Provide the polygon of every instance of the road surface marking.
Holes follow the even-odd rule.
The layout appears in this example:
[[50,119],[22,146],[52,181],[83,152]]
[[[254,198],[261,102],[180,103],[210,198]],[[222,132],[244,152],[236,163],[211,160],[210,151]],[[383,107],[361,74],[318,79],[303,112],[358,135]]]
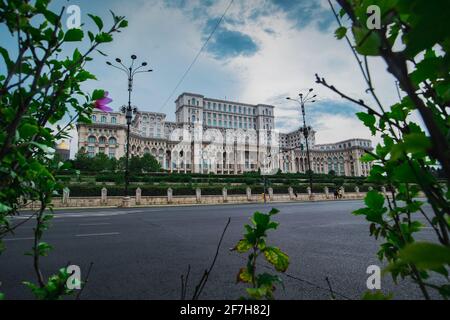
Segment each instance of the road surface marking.
[[85,223],[83,224],[79,224],[79,226],[98,226],[105,225],[109,225],[112,223]]
[[28,237],[30,238],[13,238],[3,239],[3,241],[14,241],[29,240],[34,240],[34,238],[32,237]]
[[74,235],[77,237],[88,237],[101,236],[118,235],[121,233],[117,232],[113,232],[111,233],[104,233],[88,234],[84,234]]

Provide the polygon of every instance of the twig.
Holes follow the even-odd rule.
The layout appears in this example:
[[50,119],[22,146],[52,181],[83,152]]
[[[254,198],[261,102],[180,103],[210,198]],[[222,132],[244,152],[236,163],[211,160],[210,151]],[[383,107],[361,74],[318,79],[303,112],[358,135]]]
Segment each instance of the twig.
[[93,266],[93,262],[91,262],[87,272],[86,277],[81,288],[76,297],[76,300],[80,300],[80,297],[88,283],[90,274]]
[[332,300],[336,300],[336,296],[335,296],[330,282],[328,277],[325,278],[328,285],[330,291],[331,297]]
[[181,300],[185,300],[186,298],[187,289],[189,276],[191,267],[192,266],[188,265],[188,269],[187,271],[186,278],[184,278],[184,275],[181,275]]
[[215,255],[213,260],[208,270],[205,270],[205,271],[200,281],[196,287],[193,295],[192,300],[198,300],[199,297],[203,291],[205,286],[212,271],[216,262],[222,242],[225,234],[230,224],[232,218],[228,218],[228,221],[224,229],[217,247]]

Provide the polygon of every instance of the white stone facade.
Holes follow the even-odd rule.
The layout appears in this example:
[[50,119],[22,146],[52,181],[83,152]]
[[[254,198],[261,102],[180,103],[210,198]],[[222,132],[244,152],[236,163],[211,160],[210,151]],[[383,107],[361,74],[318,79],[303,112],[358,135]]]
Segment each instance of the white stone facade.
[[[235,174],[260,170],[265,173],[274,173],[280,169],[284,172],[307,172],[305,140],[301,129],[287,134],[278,133],[275,129],[274,106],[261,104],[253,105],[224,100],[207,98],[198,94],[182,93],[176,101],[176,122],[166,121],[166,114],[138,111],[131,126],[130,155],[142,155],[149,153],[155,156],[165,170],[172,172]],[[366,176],[370,169],[370,164],[362,164],[359,159],[367,149],[371,149],[371,140],[353,139],[332,144],[315,145],[315,134],[313,130],[308,137],[312,170],[317,173],[329,173],[332,169],[337,175],[358,176]],[[91,124],[78,124],[79,150],[83,149],[91,156],[102,153],[118,159],[124,156],[126,151],[126,119],[122,113],[105,113],[96,111],[93,115]]]

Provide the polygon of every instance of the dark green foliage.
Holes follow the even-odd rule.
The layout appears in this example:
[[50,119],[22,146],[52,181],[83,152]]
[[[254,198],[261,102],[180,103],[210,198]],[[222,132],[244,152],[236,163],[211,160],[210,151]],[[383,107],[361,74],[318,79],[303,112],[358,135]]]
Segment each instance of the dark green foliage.
[[257,273],[257,261],[258,257],[263,256],[268,263],[274,267],[276,271],[283,273],[289,268],[289,256],[278,248],[267,244],[267,232],[271,230],[277,230],[279,223],[272,221],[272,217],[280,211],[273,209],[267,214],[259,212],[255,212],[251,220],[251,225],[245,225],[245,231],[244,238],[239,241],[233,250],[243,254],[249,252],[247,265],[239,270],[237,277],[237,282],[248,284],[250,287],[246,289],[247,294],[249,298],[257,300],[262,299],[273,299],[276,285],[282,284],[282,280],[278,275],[274,275],[267,273]]
[[[346,38],[359,55],[358,63],[368,87],[367,92],[372,96],[375,107],[361,100],[351,98],[317,75],[317,82],[367,110],[356,114],[373,135],[379,135],[382,140],[373,151],[363,156],[362,161],[374,163],[367,182],[379,186],[386,186],[386,194],[379,193],[378,188],[368,193],[365,200],[365,207],[353,213],[365,217],[370,223],[370,234],[382,242],[377,257],[389,263],[387,270],[396,282],[400,278],[410,278],[417,284],[426,299],[430,299],[429,290],[435,290],[444,298],[450,298],[448,270],[450,266],[450,191],[450,122],[448,112],[450,101],[450,31],[448,24],[449,1],[443,0],[430,1],[408,0],[380,1],[375,4],[381,8],[381,28],[367,29],[367,7],[376,3],[367,0],[337,0],[342,7],[340,18],[336,15],[340,25],[336,32],[337,38]],[[375,91],[370,74],[368,56],[377,56],[384,60],[388,70],[398,83],[400,101],[390,106],[383,106]],[[415,236],[425,226],[433,230],[434,239],[430,243],[416,242]],[[431,206],[431,214],[423,209],[424,202],[417,200],[419,192],[423,192]],[[367,299],[381,299],[385,297],[380,293],[366,294]],[[432,273],[442,276],[442,281],[438,282],[428,280]],[[414,122],[413,114],[420,114],[423,121],[423,126]],[[438,181],[437,167],[441,171],[442,182]],[[354,39],[346,36],[350,28]]]
[[[85,30],[77,29],[67,30],[63,19],[64,7],[53,13],[49,0],[24,1],[20,0],[0,1],[0,23],[5,37],[8,31],[16,44],[10,52],[4,47],[0,47],[0,58],[5,65],[0,76],[0,239],[12,232],[15,227],[10,221],[10,217],[16,215],[26,202],[39,201],[42,205],[34,215],[36,222],[33,249],[31,253],[38,281],[37,285],[27,284],[39,299],[56,299],[67,293],[62,287],[65,275],[61,273],[46,280],[40,270],[39,258],[48,254],[52,246],[40,241],[43,233],[47,228],[51,216],[45,213],[53,196],[62,194],[63,186],[55,178],[55,174],[69,169],[70,163],[64,164],[54,154],[54,147],[59,140],[69,138],[68,129],[72,128],[76,119],[80,122],[89,123],[94,101],[103,95],[104,90],[96,90],[92,95],[83,91],[88,80],[95,80],[95,76],[86,69],[92,60],[92,54],[101,44],[100,38],[108,40],[124,26],[124,17],[113,16],[113,24],[101,37],[96,36],[88,43],[81,42],[84,38]],[[68,117],[71,121],[67,126],[61,127],[57,124]],[[4,248],[4,244],[0,241],[0,253]],[[95,18],[98,25],[103,24],[99,18]],[[81,52],[80,48],[85,48],[86,52]]]

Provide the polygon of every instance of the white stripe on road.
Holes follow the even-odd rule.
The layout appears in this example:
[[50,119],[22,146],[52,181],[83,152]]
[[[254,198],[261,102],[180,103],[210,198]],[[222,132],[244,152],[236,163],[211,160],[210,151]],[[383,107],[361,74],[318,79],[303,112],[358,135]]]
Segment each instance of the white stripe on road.
[[105,225],[109,225],[112,223],[86,223],[84,224],[79,224],[79,226],[98,226]]
[[121,234],[117,232],[113,232],[111,233],[105,233],[89,234],[83,234],[75,235],[75,237],[86,237],[103,236],[117,235]]
[[34,240],[34,238],[32,237],[28,237],[30,238],[15,238],[3,239],[3,241],[14,241],[29,240]]

